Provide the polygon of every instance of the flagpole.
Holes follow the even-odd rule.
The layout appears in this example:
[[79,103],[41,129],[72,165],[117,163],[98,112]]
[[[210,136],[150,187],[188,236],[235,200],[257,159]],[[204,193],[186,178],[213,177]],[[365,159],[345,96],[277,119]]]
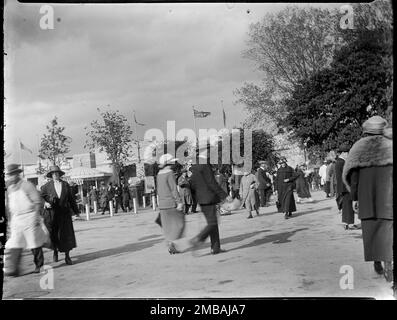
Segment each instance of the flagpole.
[[197,129],[196,123],[196,119],[194,110],[194,106],[192,106],[193,112],[194,127],[195,135],[196,135],[196,139],[198,140]]
[[134,117],[135,128],[136,134],[136,138],[138,153],[138,162],[141,163],[140,154],[140,148],[138,136],[137,125],[137,123],[135,114],[135,110],[133,111]]
[[22,172],[22,176],[24,177],[24,170],[23,159],[22,152],[21,141],[22,140],[18,139],[20,152],[20,160]]
[[223,126],[226,127],[226,123],[224,110],[223,103],[223,99],[221,100],[222,114]]

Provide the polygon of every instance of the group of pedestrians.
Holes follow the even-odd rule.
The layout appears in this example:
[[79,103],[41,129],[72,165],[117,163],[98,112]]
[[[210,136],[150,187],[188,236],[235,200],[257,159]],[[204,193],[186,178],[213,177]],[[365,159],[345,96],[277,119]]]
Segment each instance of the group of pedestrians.
[[106,210],[108,210],[110,214],[110,201],[112,201],[112,205],[115,210],[115,212],[117,215],[119,207],[125,212],[131,211],[132,205],[132,199],[136,197],[136,187],[128,185],[125,181],[122,181],[121,184],[115,184],[114,187],[112,182],[109,182],[107,186],[106,186],[104,181],[101,181],[100,186],[98,191],[95,186],[91,186],[91,189],[89,193],[90,204],[93,208],[95,201],[99,207],[102,211],[102,215],[106,214]]
[[41,187],[40,193],[32,183],[21,178],[22,169],[17,164],[9,164],[6,169],[7,182],[6,199],[6,208],[11,234],[6,243],[5,275],[17,277],[20,273],[19,265],[23,249],[29,249],[33,252],[35,267],[34,272],[39,273],[41,268],[44,264],[44,258],[42,248],[45,244],[53,250],[53,261],[58,263],[58,252],[65,253],[65,263],[69,265],[73,264],[69,252],[76,247],[76,240],[73,225],[72,216],[78,214],[78,209],[74,195],[68,183],[60,179],[64,172],[57,166],[52,166],[46,176],[51,180]]

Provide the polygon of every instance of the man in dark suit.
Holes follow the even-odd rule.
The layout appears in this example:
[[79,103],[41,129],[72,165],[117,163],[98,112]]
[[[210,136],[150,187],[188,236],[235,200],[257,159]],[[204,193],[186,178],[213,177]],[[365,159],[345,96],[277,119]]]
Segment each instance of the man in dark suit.
[[219,231],[218,226],[216,205],[221,202],[227,197],[227,193],[220,187],[216,180],[213,172],[209,164],[195,164],[190,167],[192,173],[191,178],[191,187],[194,191],[198,202],[205,217],[208,225],[195,237],[191,241],[193,247],[199,246],[197,244],[204,242],[210,235],[211,245],[211,254],[217,254],[222,252],[220,245]]
[[335,167],[336,183],[336,200],[339,212],[342,211],[342,221],[345,225],[345,229],[348,230],[350,229],[349,225],[354,225],[351,227],[356,228],[354,224],[354,212],[352,206],[352,199],[350,194],[347,188],[343,182],[342,177],[343,169],[345,164],[345,160],[348,154],[349,148],[347,145],[342,145],[337,152],[338,157],[336,161]]
[[65,173],[57,166],[51,166],[46,176],[53,179],[41,187],[41,193],[46,203],[45,204],[46,209],[44,215],[44,221],[49,231],[54,251],[54,262],[58,262],[58,251],[65,253],[65,260],[66,264],[71,265],[72,261],[69,255],[69,251],[76,247],[76,242],[72,219],[72,214],[78,214],[78,208],[72,191],[68,183],[59,178]]
[[267,165],[265,161],[260,161],[260,168],[258,168],[257,173],[257,179],[259,184],[258,187],[260,202],[260,207],[264,207],[266,206],[267,198],[268,198],[267,193],[268,193],[270,188],[271,188],[271,180],[268,176],[266,170],[267,172]]

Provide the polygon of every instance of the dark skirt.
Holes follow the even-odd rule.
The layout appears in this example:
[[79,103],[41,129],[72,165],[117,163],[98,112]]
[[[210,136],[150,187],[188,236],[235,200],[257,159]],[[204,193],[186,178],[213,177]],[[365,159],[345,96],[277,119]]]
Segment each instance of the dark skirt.
[[290,212],[295,212],[296,210],[296,206],[294,198],[292,186],[291,185],[286,188],[280,193],[278,199],[280,206],[279,212],[280,211],[285,213]]
[[355,220],[354,213],[352,206],[352,200],[350,194],[351,193],[344,193],[342,197],[341,209],[342,211],[342,223],[349,224],[354,224],[354,218]]
[[177,208],[172,208],[170,209],[160,209],[161,221],[163,231],[165,239],[170,241],[178,239],[182,237],[185,226],[185,217],[183,212],[175,209]]
[[69,213],[61,212],[56,212],[51,209],[47,210],[44,210],[43,216],[45,225],[49,232],[52,245],[52,248],[62,252],[70,251],[77,246],[76,243],[75,235],[72,218]]
[[309,189],[309,185],[307,181],[304,177],[299,177],[297,180],[296,184],[296,188],[297,194],[299,198],[310,198],[311,196]]
[[392,261],[393,257],[392,247],[393,245],[393,220],[379,219],[361,219],[362,230],[364,249],[364,255],[365,261]]

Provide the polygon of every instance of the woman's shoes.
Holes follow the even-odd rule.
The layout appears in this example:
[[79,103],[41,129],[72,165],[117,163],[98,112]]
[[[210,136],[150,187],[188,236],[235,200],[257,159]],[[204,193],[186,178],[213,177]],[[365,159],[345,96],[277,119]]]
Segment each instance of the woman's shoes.
[[382,263],[379,261],[374,261],[374,269],[376,273],[380,275],[384,274],[384,270],[382,266]]
[[392,264],[390,263],[385,262],[384,276],[387,282],[392,282],[393,280],[393,271]]
[[65,263],[68,265],[72,265],[73,263],[70,257],[66,256],[68,257],[65,257]]
[[175,248],[174,242],[173,244],[172,241],[169,245],[168,251],[172,256],[172,254],[176,254],[180,252]]

